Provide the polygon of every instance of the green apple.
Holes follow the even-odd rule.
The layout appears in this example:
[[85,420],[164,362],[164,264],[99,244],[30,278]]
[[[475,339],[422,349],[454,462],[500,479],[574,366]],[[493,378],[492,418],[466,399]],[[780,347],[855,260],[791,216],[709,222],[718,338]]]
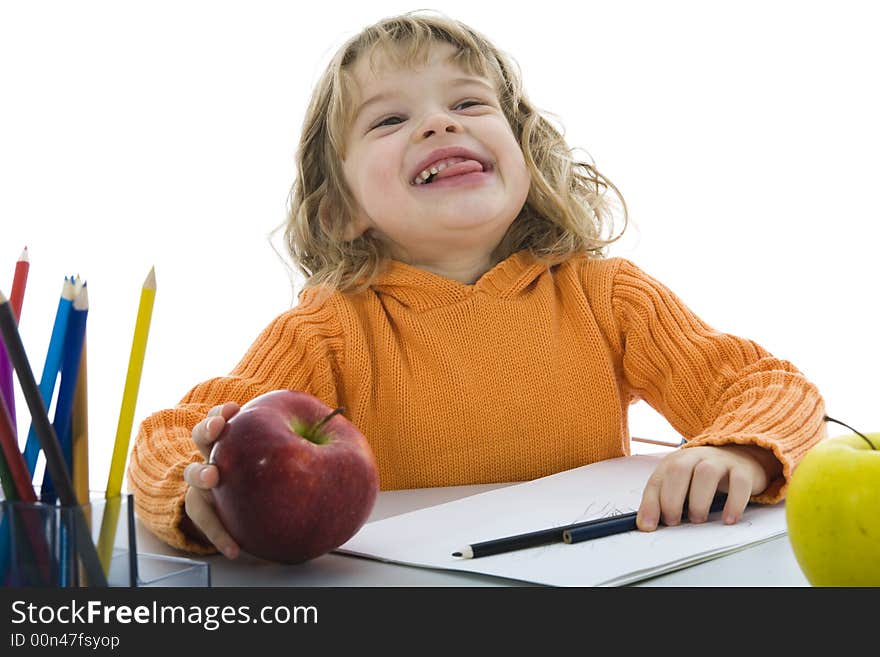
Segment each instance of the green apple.
[[812,586],[880,586],[880,432],[864,436],[855,434],[827,438],[808,451],[794,471],[786,497],[786,514],[789,540],[800,568]]

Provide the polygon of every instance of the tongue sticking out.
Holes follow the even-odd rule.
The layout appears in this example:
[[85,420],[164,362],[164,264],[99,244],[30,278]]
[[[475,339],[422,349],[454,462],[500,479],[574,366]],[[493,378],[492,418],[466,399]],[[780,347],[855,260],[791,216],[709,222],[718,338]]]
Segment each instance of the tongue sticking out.
[[483,167],[478,161],[472,160],[466,160],[449,166],[438,173],[431,181],[454,176],[483,171]]

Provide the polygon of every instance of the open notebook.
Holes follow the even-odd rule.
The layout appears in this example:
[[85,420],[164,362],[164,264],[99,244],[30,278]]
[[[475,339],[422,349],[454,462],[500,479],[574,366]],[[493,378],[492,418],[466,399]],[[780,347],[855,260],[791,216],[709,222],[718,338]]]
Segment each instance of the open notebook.
[[476,542],[638,510],[644,485],[663,455],[649,454],[613,459],[369,523],[336,551],[415,566],[473,572],[556,586],[612,586],[626,584],[724,555],[786,533],[784,505],[750,505],[737,525],[723,525],[717,512],[707,523],[660,527],[652,533],[634,531],[575,544],[557,543],[473,559],[463,559],[451,556],[453,552]]

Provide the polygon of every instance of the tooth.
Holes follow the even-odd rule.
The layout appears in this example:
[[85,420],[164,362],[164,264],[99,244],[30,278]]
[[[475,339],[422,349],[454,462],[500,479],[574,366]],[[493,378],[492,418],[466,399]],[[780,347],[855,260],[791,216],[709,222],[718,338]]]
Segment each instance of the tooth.
[[448,158],[419,173],[414,180],[412,184],[423,184],[431,175],[435,175],[452,165],[465,160],[466,158],[455,156],[457,157]]

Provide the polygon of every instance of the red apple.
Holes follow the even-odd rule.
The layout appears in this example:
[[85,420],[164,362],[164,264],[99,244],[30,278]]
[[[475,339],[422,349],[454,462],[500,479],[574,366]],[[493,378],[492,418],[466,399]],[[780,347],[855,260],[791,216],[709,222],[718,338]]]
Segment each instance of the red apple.
[[230,535],[250,554],[272,561],[287,563],[299,563],[326,553],[344,543],[356,533],[371,513],[378,490],[378,471],[373,453],[363,434],[341,414],[342,409],[334,410],[310,394],[289,390],[276,390],[251,399],[229,420],[215,443],[209,459],[219,469],[219,483],[212,490],[218,516]]

